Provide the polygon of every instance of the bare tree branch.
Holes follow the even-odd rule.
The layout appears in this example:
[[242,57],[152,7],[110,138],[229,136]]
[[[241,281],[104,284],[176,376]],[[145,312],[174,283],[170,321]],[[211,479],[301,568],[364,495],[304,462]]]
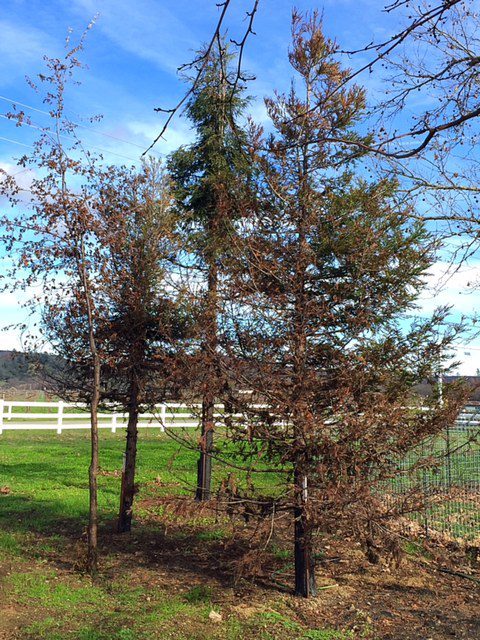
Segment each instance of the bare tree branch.
[[[196,57],[193,61],[181,65],[178,70],[183,71],[188,69],[197,68],[196,74],[187,91],[173,108],[167,109],[157,107],[154,111],[159,112],[168,113],[167,119],[158,135],[147,149],[143,152],[142,158],[148,153],[164,135],[173,119],[181,110],[196,89],[206,69],[212,53],[215,43],[218,43],[218,47],[221,57],[224,53],[224,48],[221,43],[221,39],[222,27],[232,0],[226,0],[217,4],[218,7],[222,9],[212,36],[207,46],[201,54]],[[260,0],[255,0],[251,10],[246,12],[248,18],[248,22],[246,30],[242,38],[239,42],[231,38],[231,43],[235,45],[238,49],[238,61],[236,73],[234,79],[227,79],[232,88],[231,95],[234,95],[239,82],[246,79],[242,71],[242,65],[245,47],[249,36],[255,34],[253,27],[255,17],[257,13]]]

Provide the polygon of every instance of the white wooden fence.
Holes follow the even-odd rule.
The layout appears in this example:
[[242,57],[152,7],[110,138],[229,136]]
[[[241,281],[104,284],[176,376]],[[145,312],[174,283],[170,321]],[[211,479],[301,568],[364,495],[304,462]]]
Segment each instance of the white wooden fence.
[[[62,401],[50,402],[10,401],[0,398],[0,435],[6,430],[56,430],[58,434],[67,429],[90,429],[90,416],[87,405],[67,403]],[[138,428],[156,428],[163,432],[167,428],[197,428],[199,424],[199,417],[201,405],[187,405],[178,403],[157,404],[153,412],[139,414]],[[480,429],[480,406],[467,405],[459,415],[453,429]],[[127,419],[127,413],[113,412],[98,413],[99,429],[110,429],[113,433],[126,427]],[[215,417],[219,418],[223,417],[223,405],[216,405]],[[266,405],[252,404],[251,408],[266,408]],[[243,419],[242,414],[232,414],[231,418]]]
[[[0,399],[0,435],[6,430],[56,430],[58,434],[67,429],[90,429],[90,416],[87,405],[66,403],[62,401],[56,402],[43,402],[11,401]],[[163,431],[167,428],[175,427],[184,428],[197,428],[199,423],[197,407],[176,403],[156,405],[153,412],[140,414],[138,428],[156,428]],[[119,412],[98,413],[99,429],[110,429],[114,434],[118,428],[126,428],[127,414]]]

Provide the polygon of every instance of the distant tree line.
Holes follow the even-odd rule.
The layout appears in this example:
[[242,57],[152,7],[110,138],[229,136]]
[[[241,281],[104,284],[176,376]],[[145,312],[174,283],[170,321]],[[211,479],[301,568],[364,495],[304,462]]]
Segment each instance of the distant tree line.
[[58,370],[59,364],[59,359],[55,355],[51,355],[47,353],[40,353],[26,354],[22,352],[10,351],[0,351],[0,383],[2,387],[27,387],[38,390],[42,389],[45,384],[45,374],[51,371]]

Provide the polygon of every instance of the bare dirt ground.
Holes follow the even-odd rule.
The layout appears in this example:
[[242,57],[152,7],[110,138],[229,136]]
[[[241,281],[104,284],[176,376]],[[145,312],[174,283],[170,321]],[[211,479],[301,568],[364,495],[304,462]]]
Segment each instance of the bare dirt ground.
[[[192,520],[188,512],[172,517],[156,500],[143,503],[144,515],[133,533],[126,537],[114,534],[111,524],[102,530],[101,570],[99,578],[103,584],[124,580],[133,589],[136,585],[147,593],[155,589],[179,597],[196,587],[209,588],[212,593],[212,607],[222,611],[223,620],[247,621],[261,614],[276,611],[303,630],[338,629],[339,635],[297,635],[287,629],[274,632],[265,625],[265,635],[241,635],[242,638],[305,638],[385,640],[480,640],[480,567],[474,550],[468,553],[454,545],[405,543],[407,551],[399,567],[369,563],[359,546],[352,541],[338,539],[334,536],[325,538],[317,569],[319,597],[309,600],[296,599],[290,591],[293,580],[288,530],[270,537],[269,548],[257,553],[251,544],[251,527],[236,527],[229,531],[227,523],[214,523],[215,511],[206,508]],[[12,640],[35,637],[22,631],[38,617],[40,622],[45,611],[21,599],[15,604],[6,593],[0,594],[0,640]],[[83,542],[64,532],[64,543],[41,557],[42,565],[56,572],[56,580],[68,584],[80,573]],[[185,635],[167,635],[163,637],[186,637],[198,640],[222,636],[204,634],[203,628],[185,625]],[[4,561],[0,566],[0,581],[16,570],[15,561]],[[61,638],[65,636],[44,634],[41,638]],[[38,557],[32,564],[31,571],[38,570]],[[39,536],[38,543],[44,545],[46,541]],[[29,567],[23,559],[23,572]]]
[[[159,517],[164,529],[154,540],[133,539],[136,550],[131,560],[137,572],[155,569],[157,578],[169,589],[183,589],[185,584],[209,584],[217,588],[216,593],[221,593],[222,607],[233,615],[248,616],[263,608],[267,599],[280,598],[293,619],[311,628],[331,627],[351,631],[358,637],[392,640],[445,640],[453,638],[465,640],[480,640],[480,563],[476,549],[463,549],[457,545],[431,541],[405,542],[406,551],[398,567],[384,563],[373,565],[367,561],[363,552],[356,543],[330,537],[324,541],[323,555],[317,566],[319,597],[307,601],[292,596],[293,570],[291,559],[282,554],[258,553],[249,549],[251,531],[248,527],[243,531],[219,540],[208,540],[205,529],[195,524],[181,516],[169,524]],[[285,550],[289,548],[288,529],[272,539],[270,546]],[[119,559],[125,556],[122,550],[118,549]]]

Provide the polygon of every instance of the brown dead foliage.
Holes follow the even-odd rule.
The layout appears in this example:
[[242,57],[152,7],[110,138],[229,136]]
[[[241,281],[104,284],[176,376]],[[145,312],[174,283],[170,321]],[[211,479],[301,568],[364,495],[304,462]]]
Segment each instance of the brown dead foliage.
[[[476,555],[456,543],[432,539],[400,537],[399,544],[411,543],[400,565],[393,559],[380,558],[376,565],[368,562],[361,544],[354,539],[336,535],[321,536],[317,541],[320,553],[317,559],[319,597],[309,601],[293,597],[291,590],[293,570],[292,530],[288,518],[279,520],[273,534],[266,531],[260,545],[256,523],[239,518],[231,519],[214,501],[196,505],[187,499],[165,497],[141,502],[142,509],[163,506],[162,516],[148,515],[125,546],[125,539],[114,536],[106,542],[113,551],[113,559],[108,570],[115,574],[120,563],[141,582],[155,578],[155,582],[174,592],[182,593],[199,584],[209,585],[225,618],[233,616],[248,617],[273,606],[307,627],[350,629],[360,637],[387,640],[418,640],[422,638],[472,640],[480,636],[478,605],[480,594],[480,570]],[[152,536],[153,523],[161,532]],[[418,553],[410,550],[418,544]],[[469,575],[473,581],[461,576]]]
[[[321,553],[317,558],[317,578],[320,596],[309,601],[292,596],[293,551],[290,519],[281,519],[267,545],[256,546],[255,524],[239,518],[233,522],[214,502],[193,505],[190,500],[167,496],[139,501],[142,517],[131,534],[117,535],[113,522],[103,529],[99,581],[123,580],[146,589],[157,588],[181,597],[194,587],[202,585],[211,589],[213,609],[221,611],[224,620],[252,618],[261,613],[275,611],[309,629],[335,628],[352,630],[355,638],[367,640],[451,640],[473,640],[480,637],[480,620],[478,614],[480,585],[472,580],[445,573],[445,569],[468,575],[480,581],[479,561],[457,544],[405,536],[401,541],[418,542],[418,553],[409,549],[399,567],[382,559],[375,566],[368,562],[360,544],[353,539],[337,535],[321,536],[316,542]],[[63,546],[47,558],[60,579],[82,569],[78,562],[82,545],[70,530]],[[22,626],[26,613],[21,607],[16,611],[2,611],[0,618],[0,638],[13,639],[15,629]],[[0,577],[12,568],[0,565]]]

